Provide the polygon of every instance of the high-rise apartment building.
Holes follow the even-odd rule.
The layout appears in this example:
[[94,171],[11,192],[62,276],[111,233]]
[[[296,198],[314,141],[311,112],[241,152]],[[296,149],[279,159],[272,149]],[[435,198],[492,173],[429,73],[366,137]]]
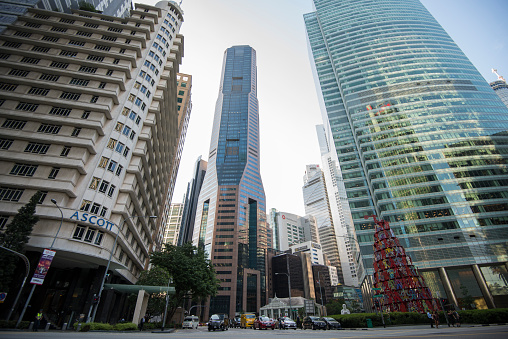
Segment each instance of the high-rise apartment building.
[[164,237],[163,243],[171,245],[177,245],[177,243],[179,236],[182,219],[184,208],[184,203],[172,203],[170,206],[167,222],[165,226]]
[[181,228],[178,241],[178,246],[188,242],[192,242],[192,237],[193,233],[198,200],[207,167],[207,161],[201,159],[200,155],[195,164],[194,171],[194,176],[188,184],[185,197]]
[[[505,230],[508,225],[508,157],[506,153],[508,122],[507,108],[452,39],[418,0],[314,0],[315,11],[304,16],[316,76],[322,93],[325,129],[331,131],[330,145],[335,148],[367,273],[372,274],[373,219],[365,220],[364,216],[373,215],[390,222],[393,231],[401,241],[433,292],[438,292],[451,303],[463,307],[465,289],[475,300],[477,307],[506,307],[506,293],[497,288],[498,283],[506,291],[507,262],[508,235]],[[368,279],[364,279],[363,289],[364,295],[369,295]]]
[[198,201],[193,236],[193,243],[204,248],[216,269],[221,285],[217,296],[211,299],[205,314],[205,319],[208,313],[225,313],[231,316],[238,312],[256,312],[267,302],[266,285],[266,259],[267,237],[265,195],[260,175],[259,134],[259,119],[257,92],[256,51],[249,46],[232,46],[225,51],[218,99],[216,104],[207,170]]
[[[54,11],[70,13],[74,10],[80,9],[82,5],[89,6],[91,9],[90,4],[99,13],[110,16],[123,17],[128,16],[130,12],[132,1],[130,0],[39,0],[37,4],[37,8]],[[15,2],[20,0],[11,0]]]
[[[55,257],[44,284],[38,288],[32,299],[32,313],[42,308],[51,323],[73,323],[79,314],[88,314],[94,294],[98,294],[106,266],[111,258],[107,282],[118,283],[135,283],[141,271],[148,267],[150,250],[161,247],[163,225],[161,215],[167,195],[171,170],[178,143],[177,73],[183,52],[183,37],[179,33],[183,19],[181,7],[171,1],[161,1],[155,7],[138,3],[128,18],[119,18],[88,11],[76,11],[72,14],[30,8],[0,35],[0,218],[5,225],[36,191],[44,192],[36,213],[41,219],[35,226],[26,247],[27,256],[36,264],[41,252],[54,242]],[[117,321],[122,314],[125,297],[109,289],[103,293],[95,321]],[[30,320],[35,315],[26,313]],[[152,220],[148,216],[160,216]]]
[[490,83],[490,85],[506,106],[508,107],[508,84],[507,84],[505,79],[497,73],[497,70],[493,69],[492,72],[496,74],[498,78],[496,81]]

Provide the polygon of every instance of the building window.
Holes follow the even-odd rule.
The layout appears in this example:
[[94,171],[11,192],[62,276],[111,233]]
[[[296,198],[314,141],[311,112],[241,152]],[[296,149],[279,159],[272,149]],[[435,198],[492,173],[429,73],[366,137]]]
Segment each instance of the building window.
[[82,72],[91,73],[96,73],[97,69],[96,67],[81,66],[78,71]]
[[74,128],[74,129],[71,135],[72,137],[76,137],[80,134],[81,128],[77,128],[78,127]]
[[108,171],[113,172],[114,172],[115,169],[117,165],[117,162],[112,160],[109,163],[108,167],[107,168]]
[[61,152],[60,156],[64,157],[68,157],[67,156],[69,153],[71,149],[71,147],[69,146],[64,146]]
[[95,236],[96,232],[96,230],[91,228],[88,228],[85,233],[84,241],[87,242],[91,243],[93,240]]
[[80,210],[83,211],[87,212],[90,208],[91,204],[91,201],[85,200],[84,199],[80,207]]
[[[0,90],[9,91],[14,91],[17,87],[19,85],[14,84],[2,83],[0,83]],[[31,94],[30,92],[29,94]]]
[[85,44],[85,42],[83,41],[70,40],[68,43],[69,45],[73,45],[83,47]]
[[33,142],[29,142],[24,151],[25,152],[33,153],[38,154],[46,154],[50,146],[50,144],[38,143]]
[[117,151],[115,152],[122,153],[123,150],[125,146],[123,143],[119,142],[118,143],[115,150]]
[[107,76],[109,76],[113,75],[113,70],[108,70],[106,73]]
[[24,191],[23,189],[10,188],[6,187],[0,187],[0,200],[5,201],[9,201],[18,202],[21,197]]
[[119,132],[121,132],[123,128],[124,124],[120,122],[117,122],[116,127],[115,125],[115,130]]
[[50,67],[53,67],[62,69],[66,69],[69,65],[69,63],[57,62],[55,61],[50,64]]
[[123,168],[123,166],[121,165],[119,165],[116,171],[116,175],[119,176],[121,175]]
[[1,215],[0,216],[0,229],[3,229],[7,223],[7,222],[9,218],[9,216]]
[[110,51],[111,47],[109,46],[100,45],[96,45],[94,48],[98,50],[106,51]]
[[130,119],[134,121],[137,115],[134,111],[131,111],[129,117]]
[[114,149],[117,142],[118,141],[112,138],[110,138],[108,142],[107,147],[111,149]]
[[130,149],[127,147],[126,147],[123,153],[123,156],[126,157],[128,156]]
[[7,74],[22,77],[26,77],[30,72],[25,70],[13,69]]
[[42,204],[47,196],[48,192],[49,191],[41,191],[42,194],[41,195],[37,203],[40,204]]
[[102,156],[102,157],[98,166],[98,167],[102,168],[106,168],[107,165],[109,161],[109,158]]
[[47,36],[43,36],[41,39],[41,40],[46,41],[54,42],[55,43],[59,41],[59,38],[57,37]]
[[38,129],[37,132],[51,134],[58,134],[61,128],[61,126],[57,125],[45,124],[41,124]]
[[112,41],[113,42],[117,40],[117,38],[112,36],[102,35],[101,39],[104,40],[108,41]]
[[146,107],[146,105],[144,102],[141,106],[141,110],[144,111]]
[[39,28],[42,26],[39,24],[30,22],[26,22],[24,25],[24,26],[29,27],[35,28]]
[[49,114],[61,116],[69,116],[70,112],[71,114],[72,109],[68,108],[58,107],[52,107],[50,111],[49,110]]
[[100,185],[99,187],[99,191],[102,193],[106,193],[106,192],[108,188],[110,183],[107,181],[103,180]]
[[35,52],[45,53],[49,52],[50,48],[49,47],[34,46],[31,50]]
[[73,235],[73,239],[80,240],[82,240],[84,233],[86,229],[86,227],[81,226],[77,226]]
[[[8,150],[12,144],[14,140],[12,139],[0,139],[0,149]],[[26,150],[25,151],[26,153]]]
[[102,205],[95,203],[94,202],[91,208],[90,213],[94,214],[98,214],[101,206]]
[[129,101],[133,102],[136,97],[134,94],[130,94],[128,98]]
[[89,60],[99,62],[103,62],[104,58],[103,56],[92,55],[88,55],[87,60]]
[[38,64],[38,62],[42,59],[37,58],[23,57],[21,60],[21,62],[25,63],[34,64]]
[[119,64],[120,59],[114,59],[113,64]]
[[15,42],[5,41],[3,45],[3,46],[13,48],[19,48],[21,45],[21,43]]
[[138,126],[139,124],[141,120],[142,119],[138,116],[136,119],[136,122],[135,122]]
[[39,105],[38,104],[34,104],[30,103],[20,102],[16,107],[17,110],[27,111],[31,112],[35,112]]
[[89,80],[77,78],[72,78],[69,84],[73,85],[84,86],[84,87],[88,86],[89,82]]
[[[102,241],[104,234],[104,232],[99,231],[98,230],[97,235],[94,242],[95,245],[100,245]],[[100,215],[103,216],[104,216],[104,215]],[[102,212],[100,213],[102,214]]]
[[82,26],[96,29],[100,27],[99,26],[98,24],[88,23],[84,23],[84,25]]
[[12,129],[22,130],[26,124],[27,122],[25,121],[9,119],[6,119],[2,125],[3,128],[7,128]]
[[49,173],[48,179],[56,179],[57,175],[58,175],[60,168],[58,167],[53,167],[51,170],[50,175]]
[[15,175],[32,177],[38,167],[38,165],[33,165],[16,163],[12,169],[11,168],[10,174]]
[[96,103],[98,101],[99,97],[100,96],[92,96],[91,101],[90,99],[90,103]]
[[61,100],[62,99],[72,100],[76,101],[79,100],[81,94],[80,93],[64,92],[60,95]]
[[106,83],[105,82],[101,82],[98,87],[100,89],[104,89],[106,85]]
[[96,190],[101,180],[101,179],[97,177],[93,177],[90,185],[89,186],[90,189],[95,190]]
[[46,74],[42,74],[39,78],[41,80],[48,81],[57,82],[60,76],[56,75]]
[[125,136],[129,136],[129,134],[131,130],[131,128],[127,126],[124,126],[124,128],[122,134],[127,135]]
[[110,197],[112,197],[116,188],[116,186],[115,185],[111,185],[109,188],[107,195]]
[[83,119],[88,119],[88,118],[90,115],[91,111],[84,111],[81,117]]
[[77,35],[81,36],[90,37],[92,36],[92,33],[83,31],[77,31],[76,34]]
[[51,31],[59,32],[64,33],[68,30],[66,29],[68,28],[60,27],[53,26],[51,29]]
[[76,57],[78,53],[73,51],[61,50],[59,54],[62,56],[69,57]]
[[129,138],[132,140],[135,138],[136,133],[133,131],[132,130]]

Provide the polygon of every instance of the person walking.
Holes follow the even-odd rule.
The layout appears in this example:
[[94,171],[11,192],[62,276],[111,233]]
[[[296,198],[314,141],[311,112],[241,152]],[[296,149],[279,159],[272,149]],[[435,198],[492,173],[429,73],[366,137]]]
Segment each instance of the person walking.
[[435,327],[434,326],[434,322],[433,315],[429,312],[431,311],[427,311],[427,316],[429,319],[431,328]]
[[437,329],[439,325],[439,316],[436,310],[435,312],[434,310],[433,317],[436,328]]
[[299,315],[298,315],[296,319],[296,326],[299,330],[301,327],[301,321]]
[[454,316],[452,311],[450,309],[447,313],[448,319],[449,319],[449,323],[448,326],[453,325],[451,326],[455,327],[455,316]]
[[43,317],[42,314],[42,310],[39,310],[41,311],[36,314],[33,329],[33,331],[38,331],[38,329],[40,325],[41,321]]
[[453,311],[452,314],[457,325],[457,327],[461,327],[460,321],[460,317],[458,313],[459,312]]
[[145,317],[142,317],[138,327],[139,327],[139,331],[143,331],[145,320],[146,322]]

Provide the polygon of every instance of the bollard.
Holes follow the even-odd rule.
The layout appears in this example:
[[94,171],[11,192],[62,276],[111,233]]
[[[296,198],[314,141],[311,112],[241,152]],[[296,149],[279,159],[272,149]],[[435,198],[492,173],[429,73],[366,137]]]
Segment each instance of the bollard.
[[81,323],[78,323],[77,328],[76,326],[76,330],[78,333],[81,329]]
[[46,324],[45,331],[48,331],[50,327],[51,324],[49,322]]
[[62,331],[66,331],[67,329],[67,323],[64,323],[61,329]]
[[30,322],[29,326],[28,331],[32,331],[33,330],[34,322]]

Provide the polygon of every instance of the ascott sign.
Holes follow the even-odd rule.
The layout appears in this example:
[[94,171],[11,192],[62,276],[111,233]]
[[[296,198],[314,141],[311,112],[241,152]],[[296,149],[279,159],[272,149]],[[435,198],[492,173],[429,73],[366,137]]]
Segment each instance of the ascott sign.
[[76,211],[70,218],[70,219],[74,219],[81,222],[87,222],[93,225],[96,225],[111,230],[111,229],[114,224],[108,220],[103,218],[97,217],[96,215],[92,215],[88,213],[84,213],[79,211]]

